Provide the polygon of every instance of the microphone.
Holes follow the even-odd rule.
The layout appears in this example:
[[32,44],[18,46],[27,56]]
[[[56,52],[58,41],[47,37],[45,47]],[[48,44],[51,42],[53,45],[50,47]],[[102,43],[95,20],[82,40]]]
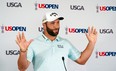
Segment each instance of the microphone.
[[63,56],[62,59],[64,65],[65,71],[67,71],[65,64],[64,60],[65,62],[65,58]]

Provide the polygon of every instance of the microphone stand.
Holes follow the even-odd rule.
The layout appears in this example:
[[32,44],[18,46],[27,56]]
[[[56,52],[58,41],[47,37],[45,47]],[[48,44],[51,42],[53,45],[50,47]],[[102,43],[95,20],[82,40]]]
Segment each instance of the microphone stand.
[[66,59],[63,57],[62,56],[62,60],[64,65],[65,71],[67,71],[64,60]]

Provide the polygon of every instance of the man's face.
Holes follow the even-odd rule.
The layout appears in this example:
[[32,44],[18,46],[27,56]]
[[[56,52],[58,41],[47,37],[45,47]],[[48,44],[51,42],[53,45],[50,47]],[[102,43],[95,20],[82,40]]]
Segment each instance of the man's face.
[[53,36],[57,36],[59,32],[60,25],[59,24],[59,20],[54,20],[56,21],[48,22],[46,24],[46,31],[47,31],[49,35]]

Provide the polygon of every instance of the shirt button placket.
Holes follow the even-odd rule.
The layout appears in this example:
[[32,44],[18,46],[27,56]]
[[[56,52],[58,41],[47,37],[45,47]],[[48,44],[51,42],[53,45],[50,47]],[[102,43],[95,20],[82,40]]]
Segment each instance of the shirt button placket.
[[55,52],[54,47],[54,42],[52,40],[51,44],[52,52],[52,56]]

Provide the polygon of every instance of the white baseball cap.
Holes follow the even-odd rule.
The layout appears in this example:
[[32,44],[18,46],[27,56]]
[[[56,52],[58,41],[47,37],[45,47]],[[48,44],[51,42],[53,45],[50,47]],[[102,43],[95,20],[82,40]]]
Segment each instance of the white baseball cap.
[[56,20],[56,19],[63,20],[65,18],[58,16],[59,15],[55,12],[47,12],[43,18],[42,23],[44,23],[48,21],[48,22]]

